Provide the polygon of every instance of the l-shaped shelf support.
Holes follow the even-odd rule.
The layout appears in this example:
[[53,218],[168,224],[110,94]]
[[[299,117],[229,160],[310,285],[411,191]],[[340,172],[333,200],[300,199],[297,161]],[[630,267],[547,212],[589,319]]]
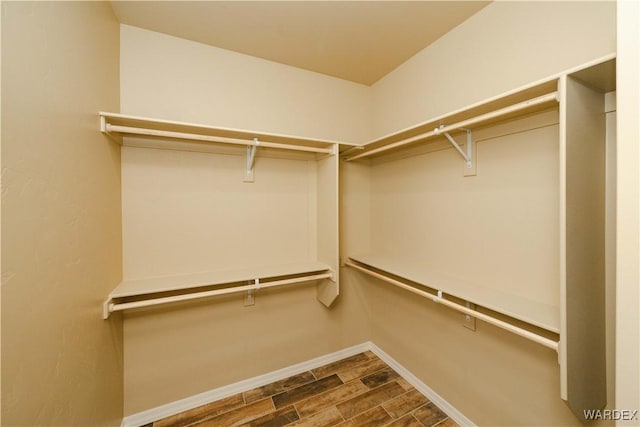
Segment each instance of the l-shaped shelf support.
[[465,161],[465,165],[467,169],[473,168],[474,148],[473,149],[472,131],[469,129],[460,129],[466,131],[466,154],[456,141],[452,138],[448,132],[443,132],[440,130],[444,129],[445,125],[440,125],[440,127],[434,129],[434,134],[439,135],[442,133],[450,143],[463,158]]
[[255,137],[253,138],[254,144],[252,145],[247,145],[246,150],[246,171],[245,175],[244,182],[254,182],[254,170],[255,156],[257,148],[260,144],[259,138]]

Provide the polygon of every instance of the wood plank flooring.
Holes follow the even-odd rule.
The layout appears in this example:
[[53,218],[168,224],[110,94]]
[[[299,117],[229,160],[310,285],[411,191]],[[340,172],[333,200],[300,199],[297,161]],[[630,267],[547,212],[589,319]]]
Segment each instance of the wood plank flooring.
[[457,427],[456,423],[374,354],[369,351],[254,389],[228,397],[152,423],[144,427],[220,427],[235,426],[270,427],[293,426],[324,427],[329,426],[354,427],[375,427],[379,426],[400,427]]

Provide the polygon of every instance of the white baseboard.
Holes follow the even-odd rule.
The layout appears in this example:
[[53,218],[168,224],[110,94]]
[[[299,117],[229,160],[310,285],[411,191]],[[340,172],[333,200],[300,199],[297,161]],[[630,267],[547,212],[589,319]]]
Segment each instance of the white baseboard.
[[371,351],[375,354],[415,388],[432,402],[460,426],[476,427],[474,423],[448,402],[420,380],[407,369],[385,352],[373,343],[368,342]]
[[408,382],[430,400],[459,425],[475,427],[475,424],[390,356],[381,349],[371,342],[365,342],[348,348],[262,375],[228,385],[124,417],[122,423],[122,427],[139,427],[169,416],[195,408],[199,406],[278,381],[354,355],[365,351],[370,350],[386,363]]
[[366,342],[336,352],[325,355],[275,371],[195,395],[124,417],[121,427],[138,427],[178,413],[240,393],[278,381],[354,355],[371,349],[371,343]]

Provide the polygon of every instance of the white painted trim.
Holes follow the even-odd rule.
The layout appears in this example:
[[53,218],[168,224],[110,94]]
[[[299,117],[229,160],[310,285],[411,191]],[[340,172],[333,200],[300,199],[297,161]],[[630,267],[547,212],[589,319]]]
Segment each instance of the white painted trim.
[[443,411],[453,420],[461,426],[475,427],[475,424],[448,402],[420,380],[407,369],[372,342],[366,342],[275,371],[215,389],[124,417],[122,423],[122,427],[138,427],[169,416],[195,408],[199,406],[278,381],[333,362],[370,350],[394,370],[402,377]]
[[617,93],[616,91],[613,91],[605,93],[605,113],[608,113],[616,111],[617,105]]
[[225,386],[182,399],[144,411],[124,417],[122,427],[138,427],[169,416],[192,409],[205,404],[209,403],[277,381],[287,378],[354,355],[371,349],[371,342],[366,342],[303,362],[275,371],[244,380]]
[[388,354],[373,343],[369,342],[370,350],[375,354],[415,388],[425,396],[450,417],[454,421],[461,426],[476,427],[476,425],[452,405],[439,395]]

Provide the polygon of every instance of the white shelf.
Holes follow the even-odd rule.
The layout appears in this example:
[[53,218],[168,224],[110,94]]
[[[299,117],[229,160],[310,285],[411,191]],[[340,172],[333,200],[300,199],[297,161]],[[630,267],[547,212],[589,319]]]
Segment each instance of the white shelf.
[[129,280],[124,280],[110,294],[110,299],[133,297],[159,293],[186,290],[190,290],[201,287],[252,281],[256,279],[265,279],[284,276],[307,274],[317,272],[325,272],[331,270],[328,265],[318,262],[288,264],[256,267],[251,268],[195,273],[177,276],[169,276]]
[[[143,117],[109,112],[100,112],[101,126],[101,132],[112,135],[137,136],[156,139],[158,148],[166,148],[166,139],[175,142],[168,147],[179,151],[183,145],[187,149],[192,151],[190,147],[194,142],[201,145],[221,144],[264,147],[265,148],[290,150],[324,154],[337,154],[336,144],[355,145],[343,142],[248,130],[236,129],[176,121]],[[124,141],[122,145],[128,145]]]
[[[106,112],[100,112],[100,130],[123,146],[221,154],[246,154],[246,162],[238,172],[238,177],[245,183],[254,183],[255,156],[300,160],[315,160],[317,167],[291,168],[298,173],[315,172],[313,179],[309,178],[308,199],[301,199],[296,192],[289,200],[306,200],[306,212],[310,206],[318,211],[313,213],[317,224],[311,224],[305,219],[311,241],[316,247],[317,261],[280,265],[261,266],[232,270],[204,272],[167,277],[154,277],[122,281],[111,293],[103,306],[103,318],[107,318],[111,312],[133,308],[258,289],[312,281],[316,281],[317,299],[326,306],[330,306],[339,294],[338,277],[338,222],[338,158],[339,144],[353,146],[336,141],[238,129]],[[271,168],[265,167],[264,179],[257,191],[240,190],[224,169],[215,186],[206,187],[213,196],[223,186],[228,186],[233,194],[241,195],[245,201],[262,200],[268,182],[281,188]],[[244,227],[236,215],[227,209],[215,220],[202,221],[205,227]],[[273,211],[267,221],[273,229],[289,234],[289,223],[284,220],[273,220]],[[155,264],[151,256],[139,262],[148,264],[145,269],[153,274]],[[254,237],[258,242],[268,238],[269,233],[257,231]],[[277,169],[281,176],[295,176],[284,171]],[[257,210],[253,218],[264,219]],[[207,269],[209,260],[199,263]],[[135,243],[146,244],[143,237]],[[298,231],[299,221],[291,228]],[[187,184],[184,191],[189,192],[192,187]],[[192,204],[195,211],[202,205]],[[170,216],[165,209],[165,219]],[[197,238],[195,244],[203,244]],[[291,258],[285,254],[281,259]],[[270,165],[267,161],[260,166]],[[258,263],[249,259],[250,264]],[[185,171],[185,175],[194,176]]]
[[403,149],[417,143],[430,143],[444,139],[443,132],[461,132],[463,128],[475,129],[552,108],[557,107],[558,103],[557,94],[557,78],[493,98],[429,120],[419,124],[368,142],[359,151],[350,151],[345,157],[346,162],[368,157],[380,156],[392,151]]
[[418,262],[414,262],[387,254],[366,254],[349,257],[354,261],[419,284],[489,309],[555,333],[559,333],[560,327],[560,312],[559,307],[530,300],[522,296],[508,293],[460,280],[430,271]]

